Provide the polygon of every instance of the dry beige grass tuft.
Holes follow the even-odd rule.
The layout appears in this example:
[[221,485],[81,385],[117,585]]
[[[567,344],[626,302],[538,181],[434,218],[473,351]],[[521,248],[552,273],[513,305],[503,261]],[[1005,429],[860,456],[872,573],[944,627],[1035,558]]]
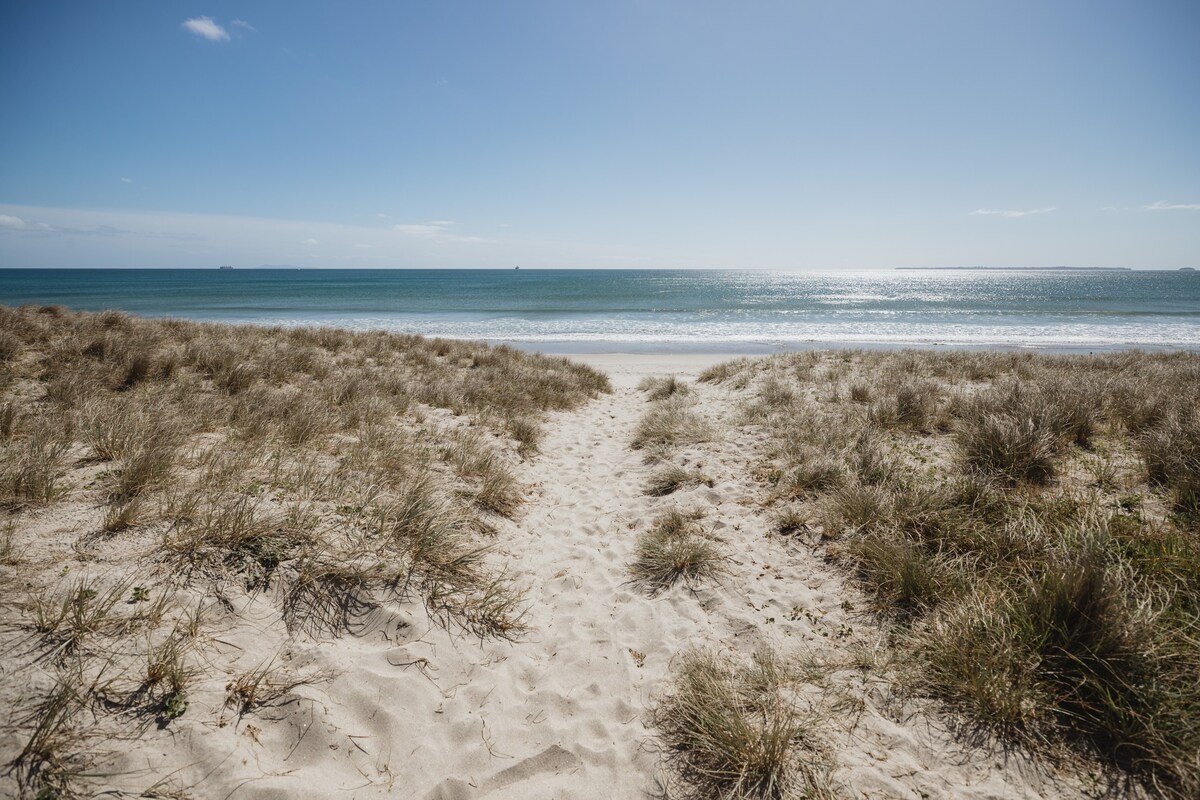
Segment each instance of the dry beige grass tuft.
[[635,432],[632,444],[633,448],[644,448],[652,446],[676,447],[701,443],[710,440],[714,434],[713,425],[694,410],[692,401],[684,394],[675,394],[653,402],[650,409],[641,419]]
[[677,395],[686,396],[691,394],[694,389],[675,375],[663,378],[655,377],[648,377],[639,383],[638,389],[647,393],[647,399],[651,401],[662,400]]
[[673,670],[671,691],[661,699],[653,718],[666,747],[667,759],[673,771],[672,794],[685,797],[778,800],[795,797],[819,799],[835,797],[829,778],[830,763],[817,731],[817,720],[800,712],[791,690],[799,679],[772,651],[759,651],[748,665],[709,650],[693,650],[683,654]]
[[695,468],[689,469],[673,465],[667,465],[658,469],[652,474],[645,490],[646,494],[653,496],[665,496],[686,487],[704,485],[712,487],[714,482],[700,470]]
[[657,516],[648,530],[639,535],[631,568],[634,580],[653,592],[660,592],[680,581],[693,586],[698,580],[717,578],[726,571],[725,562],[727,558],[721,547],[722,542],[716,535],[704,529],[700,522],[704,515],[704,511],[672,509]]

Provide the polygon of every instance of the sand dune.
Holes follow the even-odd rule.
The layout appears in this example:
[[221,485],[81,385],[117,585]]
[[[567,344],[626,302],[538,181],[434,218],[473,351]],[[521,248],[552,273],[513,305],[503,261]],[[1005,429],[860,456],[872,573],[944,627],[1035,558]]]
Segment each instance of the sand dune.
[[[821,721],[817,737],[829,764],[834,796],[885,798],[1018,798],[1083,796],[1084,785],[1074,772],[1036,765],[1022,754],[968,745],[950,731],[954,724],[932,706],[898,696],[889,678],[882,628],[864,610],[869,605],[841,573],[804,542],[771,534],[753,475],[762,440],[733,424],[736,397],[722,386],[697,385],[694,408],[715,426],[713,440],[680,450],[674,461],[703,473],[709,481],[659,498],[644,493],[652,467],[630,443],[648,402],[636,385],[646,376],[678,375],[689,381],[720,356],[593,356],[580,359],[609,372],[615,389],[572,411],[550,412],[539,454],[519,467],[526,502],[512,519],[498,521],[496,560],[526,592],[526,633],[512,642],[473,638],[437,626],[419,604],[390,605],[370,613],[353,634],[335,638],[286,635],[271,593],[239,596],[212,615],[203,652],[227,674],[206,673],[190,694],[188,712],[168,725],[120,741],[99,785],[135,792],[150,786],[182,796],[288,798],[356,797],[469,798],[631,798],[661,795],[669,783],[651,714],[680,653],[700,645],[743,658],[765,645],[816,666],[795,700]],[[697,508],[728,559],[723,577],[652,594],[631,581],[630,567],[638,535],[660,511],[682,507]],[[266,666],[273,670],[264,687],[278,695],[242,714],[226,704],[233,673]],[[70,533],[73,519],[53,510],[36,519],[38,530],[52,536]],[[119,551],[72,565],[75,570],[103,572],[120,561]],[[5,740],[6,753],[19,745],[14,733]],[[16,664],[6,660],[10,689]]]
[[[649,712],[677,653],[704,643],[747,654],[766,641],[783,650],[803,649],[837,662],[856,647],[872,648],[880,632],[851,610],[866,604],[810,550],[765,536],[766,521],[753,502],[758,488],[747,476],[754,446],[725,425],[719,440],[684,454],[715,481],[660,499],[642,493],[649,469],[629,444],[646,399],[633,387],[643,376],[673,371],[692,378],[711,359],[603,358],[612,369],[616,391],[575,412],[558,412],[550,419],[543,451],[523,475],[531,490],[521,517],[501,530],[502,551],[517,580],[529,589],[529,634],[515,644],[456,639],[415,616],[392,621],[391,633],[290,646],[296,664],[338,672],[330,682],[297,690],[300,698],[266,720],[256,716],[191,741],[192,776],[222,764],[193,789],[207,797],[229,793],[261,797],[325,797],[344,792],[429,798],[634,798],[661,792],[661,769]],[[849,797],[1004,797],[1078,796],[1061,778],[1044,776],[1023,760],[963,749],[936,718],[898,702],[882,678],[861,682],[852,670],[842,670],[804,699],[828,713],[827,738],[836,753],[834,779]],[[689,588],[681,584],[653,598],[630,583],[629,567],[636,534],[660,508],[683,504],[704,507],[710,524],[727,542],[733,569],[719,584]],[[721,426],[731,407],[719,389],[704,389],[700,403],[704,414]],[[849,697],[862,701],[854,719],[842,708]]]

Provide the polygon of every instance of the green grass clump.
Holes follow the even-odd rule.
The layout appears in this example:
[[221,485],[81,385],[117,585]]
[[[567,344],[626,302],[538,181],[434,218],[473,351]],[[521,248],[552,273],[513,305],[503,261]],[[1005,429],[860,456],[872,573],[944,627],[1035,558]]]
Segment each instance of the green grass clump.
[[[879,398],[870,409],[870,417],[884,427],[902,427],[916,432],[929,433],[936,424],[941,390],[937,383],[927,380],[908,380],[901,381],[891,392]],[[864,403],[867,393],[865,387],[855,386],[851,388],[851,398]],[[859,389],[858,398],[855,397],[855,389]]]
[[811,447],[802,455],[794,454],[789,467],[780,474],[776,483],[778,495],[782,497],[792,498],[807,494],[828,490],[841,484],[846,476],[846,463],[841,457]]
[[995,387],[975,399],[964,411],[959,420],[958,441],[964,463],[968,469],[1012,482],[1045,483],[1057,473],[1058,457],[1067,443],[1088,447],[1100,421],[1102,397],[1083,380],[1072,381],[1059,374],[1053,374],[1035,382],[1016,380]]
[[855,537],[846,544],[843,552],[855,566],[859,578],[869,587],[878,607],[883,610],[894,611],[906,615],[930,608],[955,594],[962,583],[960,568],[952,563],[942,554],[888,533],[882,532]]

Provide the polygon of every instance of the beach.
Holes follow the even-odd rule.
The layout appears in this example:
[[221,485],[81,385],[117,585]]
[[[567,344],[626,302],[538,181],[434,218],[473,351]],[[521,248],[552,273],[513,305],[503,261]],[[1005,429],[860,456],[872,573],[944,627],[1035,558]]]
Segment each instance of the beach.
[[367,3],[130,3],[7,3],[0,28],[4,159],[0,174],[0,800],[1197,800],[1200,796],[1200,223],[1200,2],[1130,3],[846,3]]
[[[770,705],[721,711],[791,727],[768,787],[736,796],[1072,798],[1123,774],[1083,746],[1048,751],[1022,738],[964,736],[964,708],[914,679],[913,645],[897,639],[894,599],[853,548],[861,535],[835,521],[846,490],[890,485],[839,460],[815,478],[813,461],[867,452],[820,437],[852,437],[866,395],[896,472],[948,459],[957,435],[937,421],[957,391],[978,391],[1018,368],[1034,383],[1070,369],[1195,370],[1195,357],[1134,355],[1068,362],[1021,354],[819,351],[731,361],[726,354],[583,354],[569,361],[464,343],[316,330],[272,331],[23,309],[7,312],[6,530],[0,576],[6,588],[3,701],[12,723],[1,738],[9,793],[122,791],[198,797],[635,797],[664,791],[708,797],[731,778],[712,778],[680,710],[693,676],[710,673],[734,688],[762,668]],[[1106,427],[1099,435],[1114,473],[1097,498],[1138,495],[1141,521],[1174,529],[1168,489],[1146,483],[1135,451]],[[925,381],[928,421],[904,421],[888,398],[901,374]],[[1064,451],[1058,478],[1029,498],[1098,485],[1081,471],[1095,456]],[[144,464],[147,420],[172,429],[158,474]],[[29,478],[36,458],[52,460],[54,486],[35,488]],[[51,445],[30,425],[40,417],[65,432]],[[1132,774],[1187,782],[1188,772],[1146,773],[1135,762]]]

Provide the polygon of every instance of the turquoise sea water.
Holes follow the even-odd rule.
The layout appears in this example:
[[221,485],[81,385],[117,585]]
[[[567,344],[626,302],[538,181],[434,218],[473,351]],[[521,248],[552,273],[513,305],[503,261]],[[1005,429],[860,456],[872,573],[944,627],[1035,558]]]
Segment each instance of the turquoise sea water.
[[116,308],[146,316],[291,325],[333,325],[518,343],[540,349],[567,351],[693,350],[757,352],[825,344],[1079,348],[1152,347],[1200,349],[1200,273],[1170,272],[949,271],[796,272],[607,270],[0,270],[0,304],[49,303],[90,310]]

